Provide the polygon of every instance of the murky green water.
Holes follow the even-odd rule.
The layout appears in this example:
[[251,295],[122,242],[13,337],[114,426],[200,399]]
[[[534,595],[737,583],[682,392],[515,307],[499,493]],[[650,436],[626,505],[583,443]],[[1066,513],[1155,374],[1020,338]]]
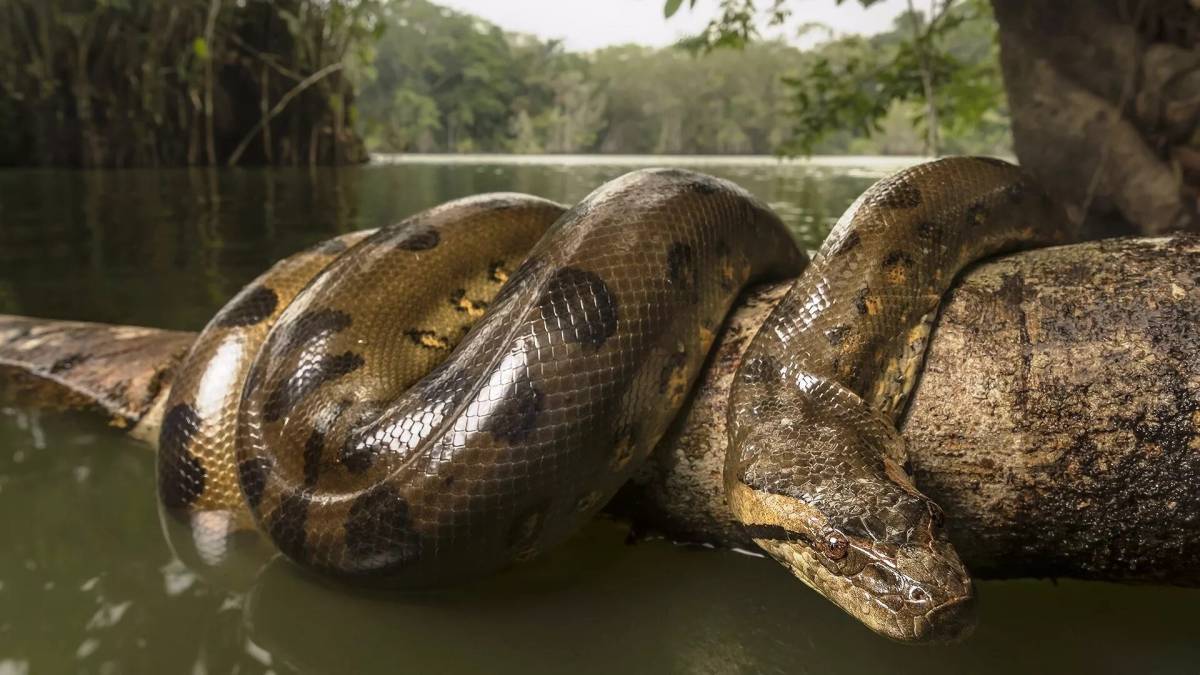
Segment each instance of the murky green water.
[[[597,672],[962,673],[999,672],[1195,672],[1200,666],[1200,591],[1068,582],[989,582],[981,584],[981,627],[966,645],[932,649],[906,648],[870,634],[767,560],[655,542],[626,545],[622,526],[601,520],[543,561],[461,590],[417,596],[351,591],[308,579],[280,560],[248,571],[242,584],[201,578],[174,559],[162,536],[154,503],[153,454],[91,417],[6,407],[0,415],[0,674],[76,672],[125,673]],[[242,284],[280,257],[337,232],[383,224],[448,198],[490,190],[521,190],[571,202],[635,163],[568,159],[556,164],[395,162],[338,171],[250,171],[0,172],[0,312],[196,329]],[[812,245],[854,196],[889,167],[882,163],[834,163],[819,167],[743,161],[703,167],[749,188],[776,207],[801,238]]]

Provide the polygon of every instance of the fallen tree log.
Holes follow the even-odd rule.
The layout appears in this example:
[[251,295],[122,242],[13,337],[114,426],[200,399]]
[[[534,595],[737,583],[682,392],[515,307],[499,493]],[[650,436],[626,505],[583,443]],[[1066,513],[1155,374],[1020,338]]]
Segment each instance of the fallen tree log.
[[[981,577],[1051,576],[1200,585],[1200,345],[1195,327],[1200,316],[1200,237],[1113,240],[1021,253],[976,267],[951,291],[935,329],[921,382],[917,386],[903,424],[918,485],[945,508],[950,534],[971,570]],[[721,477],[725,447],[725,398],[742,351],[787,285],[756,289],[730,320],[689,407],[642,470],[608,508],[636,525],[677,538],[745,548],[753,545],[727,513]],[[24,387],[46,401],[46,387],[29,388],[29,381],[43,381],[101,409],[148,438],[153,438],[171,375],[192,334],[0,316],[0,366],[23,375]]]

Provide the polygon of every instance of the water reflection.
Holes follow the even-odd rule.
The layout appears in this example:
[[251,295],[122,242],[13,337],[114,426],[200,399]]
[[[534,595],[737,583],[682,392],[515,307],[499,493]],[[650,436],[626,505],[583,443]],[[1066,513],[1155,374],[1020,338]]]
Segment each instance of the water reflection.
[[417,594],[348,588],[313,578],[261,548],[248,548],[226,568],[188,567],[174,557],[160,531],[154,495],[153,457],[147,450],[91,417],[6,408],[0,416],[0,531],[7,533],[0,563],[0,659],[31,672],[464,672],[655,672],[972,673],[1090,669],[1097,672],[1190,671],[1200,656],[1192,610],[1200,591],[1081,583],[995,582],[981,584],[981,627],[966,645],[938,649],[911,649],[873,636],[769,560],[654,541],[626,545],[623,525],[600,520],[547,558],[464,589]]
[[[239,288],[279,258],[336,234],[386,224],[445,200],[482,192],[515,190],[573,203],[607,180],[647,163],[580,164],[561,157],[552,164],[511,164],[492,157],[486,164],[394,162],[344,169],[292,169],[73,171],[29,170],[0,172],[0,201],[5,216],[0,224],[0,312],[197,330]],[[850,166],[736,162],[709,163],[692,157],[689,166],[736,181],[772,205],[806,246],[813,249],[849,202],[875,178],[893,168],[896,162]]]

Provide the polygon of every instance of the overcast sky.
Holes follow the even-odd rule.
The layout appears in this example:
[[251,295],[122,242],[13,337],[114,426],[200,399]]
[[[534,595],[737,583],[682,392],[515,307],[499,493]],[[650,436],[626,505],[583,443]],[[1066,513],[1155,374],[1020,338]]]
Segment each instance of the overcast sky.
[[[655,46],[665,46],[688,34],[694,34],[717,13],[718,0],[698,0],[695,10],[688,11],[687,2],[670,21],[663,17],[664,0],[433,0],[438,4],[480,16],[508,30],[533,34],[543,38],[562,38],[569,50],[584,51],[615,44],[634,43]],[[906,0],[884,0],[866,10],[852,0],[837,4],[832,0],[790,0],[798,21],[815,21],[827,24],[839,33],[875,33],[888,29],[894,17],[906,7]],[[917,0],[917,8],[928,7],[929,0]],[[797,44],[810,45],[817,37],[812,36]]]

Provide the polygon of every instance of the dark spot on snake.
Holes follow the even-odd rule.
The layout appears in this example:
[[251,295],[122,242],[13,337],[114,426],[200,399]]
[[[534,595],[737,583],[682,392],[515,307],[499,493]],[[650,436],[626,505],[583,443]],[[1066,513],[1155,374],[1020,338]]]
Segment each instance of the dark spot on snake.
[[50,366],[50,374],[58,374],[66,372],[74,368],[88,359],[88,355],[81,353],[74,353],[57,360]]
[[908,176],[902,174],[883,179],[872,189],[878,193],[870,202],[875,206],[888,209],[913,209],[919,206],[923,200],[920,190],[909,181]]
[[856,248],[861,244],[861,235],[856,231],[852,231],[850,234],[843,238],[831,255],[831,257],[835,257],[843,255]]
[[505,283],[509,278],[504,261],[497,260],[499,261],[492,261],[489,266],[489,278],[493,281],[499,283]]
[[885,257],[882,264],[884,268],[897,266],[910,267],[913,265],[913,259],[907,253],[900,251],[893,251]]
[[376,456],[375,448],[366,444],[363,440],[352,437],[346,443],[338,452],[338,462],[347,468],[351,473],[360,474],[371,467]]
[[827,330],[825,333],[826,338],[832,347],[838,347],[852,330],[851,326],[847,325],[839,325]]
[[329,335],[338,333],[349,327],[352,323],[352,316],[344,311],[325,308],[309,310],[303,313],[292,322],[287,332],[281,350],[285,354],[301,348],[316,340]]
[[513,443],[524,440],[536,427],[537,418],[543,407],[544,399],[543,393],[529,381],[525,380],[514,385],[510,391],[509,397],[503,400],[483,423],[482,428],[498,439]]
[[455,290],[449,298],[449,302],[456,311],[474,316],[478,315],[485,311],[488,306],[487,301],[468,298],[466,290],[461,288]]
[[283,497],[269,519],[268,531],[272,539],[281,552],[294,560],[303,561],[306,557],[306,531],[305,527],[308,515],[308,509],[311,499],[306,493],[293,491]]
[[222,309],[215,319],[215,325],[221,327],[241,327],[255,325],[271,316],[278,304],[278,297],[275,291],[263,286],[257,286],[247,289],[240,293],[229,305]]
[[452,346],[452,341],[448,338],[430,330],[411,329],[404,332],[404,335],[408,337],[412,343],[425,349],[441,350],[449,350]]
[[919,220],[915,226],[916,231],[918,235],[924,238],[932,238],[937,231],[938,227],[933,221],[925,220]]
[[563,338],[568,342],[578,343],[597,348],[616,332],[618,319],[616,300],[603,280],[592,272],[572,267],[563,267],[556,271],[547,284],[539,304],[541,315],[551,329],[556,326],[562,330]]
[[739,373],[743,379],[752,384],[772,385],[779,382],[781,378],[780,365],[773,357],[763,354],[752,358],[740,366]]
[[257,509],[264,493],[268,476],[273,466],[271,460],[265,457],[258,456],[245,459],[238,463],[238,472],[239,482],[248,504],[251,509]]
[[202,421],[194,409],[185,402],[173,407],[164,415],[160,435],[160,446],[158,466],[158,478],[160,498],[163,504],[170,509],[182,509],[191,505],[203,493],[206,483],[206,471],[202,464],[188,449],[201,427]]
[[866,315],[869,311],[867,300],[869,293],[869,288],[863,288],[855,294],[854,301],[856,309],[860,315]]
[[345,538],[346,546],[354,571],[360,573],[377,573],[399,568],[418,559],[421,551],[421,537],[411,526],[408,503],[398,491],[386,485],[378,485],[359,496],[351,506],[345,525]]
[[682,290],[695,291],[699,285],[699,270],[696,264],[693,248],[686,243],[676,242],[669,247],[667,252],[668,282]]
[[319,477],[320,469],[320,463],[324,447],[325,435],[319,430],[314,429],[306,441],[303,454],[303,462],[304,484],[307,488],[315,485]]
[[970,227],[979,226],[985,221],[987,213],[987,207],[981,202],[976,202],[969,206],[966,212],[966,226]]
[[299,402],[323,384],[341,377],[362,367],[366,361],[361,355],[348,351],[335,356],[322,355],[314,361],[302,365],[269,394],[263,408],[264,421],[275,422],[291,411]]
[[396,242],[395,246],[401,249],[411,251],[422,251],[431,249],[437,246],[440,242],[440,235],[438,231],[428,226],[418,226],[411,231],[407,232]]

